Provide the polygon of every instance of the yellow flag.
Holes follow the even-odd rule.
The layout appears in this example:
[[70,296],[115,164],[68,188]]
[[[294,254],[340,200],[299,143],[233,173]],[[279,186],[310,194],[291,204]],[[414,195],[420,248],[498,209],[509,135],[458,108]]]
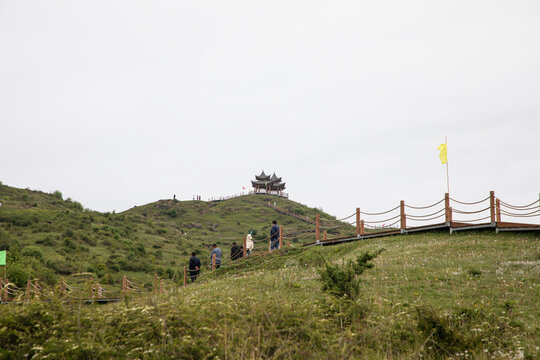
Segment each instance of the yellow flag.
[[442,164],[448,163],[447,162],[447,144],[445,143],[446,144],[442,144],[436,149],[439,150],[440,150],[439,158],[440,158]]

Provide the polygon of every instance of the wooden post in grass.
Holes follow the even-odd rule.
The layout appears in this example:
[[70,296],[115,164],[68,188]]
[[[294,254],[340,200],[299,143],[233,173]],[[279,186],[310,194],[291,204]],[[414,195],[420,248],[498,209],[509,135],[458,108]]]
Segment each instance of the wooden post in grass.
[[187,266],[184,266],[184,282],[183,287],[186,287],[187,285],[187,277],[188,275]]
[[246,258],[247,256],[247,236],[244,236],[243,241],[243,257]]
[[448,226],[450,226],[451,218],[451,214],[449,193],[445,193],[445,221]]
[[93,277],[90,277],[89,284],[89,299],[93,299],[94,288],[93,285]]
[[157,274],[154,274],[153,285],[153,293],[155,294],[157,292],[157,288],[158,276]]
[[403,200],[401,200],[400,203],[400,224],[402,234],[404,231],[405,233],[406,227],[406,219],[405,208],[405,204]]
[[2,278],[0,284],[1,285],[0,288],[0,302],[3,301],[4,301],[4,289],[5,287],[4,282],[4,278]]
[[497,223],[500,223],[501,221],[501,214],[500,199],[497,198],[496,201],[496,219]]
[[31,284],[31,280],[29,279],[27,280],[26,297],[26,301],[29,301],[30,300],[31,292],[31,288],[30,290]]
[[123,275],[122,278],[122,293],[124,298],[127,297],[127,279],[125,275]]
[[164,291],[164,280],[162,279],[160,281],[159,288],[159,292],[161,295]]
[[452,220],[452,207],[449,207],[448,212],[448,220],[449,226],[451,226]]
[[316,242],[318,243],[320,240],[320,215],[318,214],[316,214],[316,235]]
[[360,223],[360,235],[365,235],[365,233],[364,220],[361,220]]
[[360,208],[356,208],[356,234],[358,237],[361,233],[360,226]]
[[323,232],[323,240],[326,241],[327,239],[327,232],[325,229]]
[[283,226],[280,226],[279,229],[280,230],[279,237],[279,249],[282,249],[283,247]]
[[495,198],[494,191],[490,191],[490,218],[492,227],[494,225],[495,225],[496,220],[495,213]]
[[216,253],[212,254],[212,270],[213,272],[216,268],[216,254],[214,254]]
[[269,242],[269,251],[271,251],[271,246],[272,240],[270,237]]
[[43,295],[39,292],[39,288],[38,279],[34,279],[34,292],[38,294],[39,295]]

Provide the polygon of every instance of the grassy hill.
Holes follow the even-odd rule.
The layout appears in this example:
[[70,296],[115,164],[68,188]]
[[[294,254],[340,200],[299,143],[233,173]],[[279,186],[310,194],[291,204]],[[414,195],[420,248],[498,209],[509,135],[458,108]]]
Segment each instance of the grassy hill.
[[245,234],[253,230],[257,250],[266,250],[271,221],[275,219],[284,228],[285,240],[295,245],[313,240],[313,233],[302,232],[314,230],[314,226],[293,217],[281,214],[265,205],[269,202],[276,202],[279,207],[313,219],[318,212],[327,224],[332,224],[329,233],[345,235],[355,233],[352,226],[335,221],[333,217],[320,211],[286,199],[267,196],[245,196],[218,202],[162,200],[119,213],[102,213],[83,208],[81,204],[70,199],[64,199],[59,191],[50,194],[26,189],[19,189],[0,184],[0,250],[9,249],[8,264],[8,276],[21,287],[29,277],[36,277],[49,284],[57,284],[61,277],[77,279],[92,275],[105,284],[120,283],[122,275],[149,284],[154,273],[177,282],[191,252],[195,251],[206,261],[211,243],[217,243],[227,254],[233,241],[241,243]]
[[[540,359],[540,236],[533,234],[458,233],[451,235],[436,232],[362,241],[328,247],[299,248],[281,251],[265,257],[250,257],[211,273],[203,273],[201,281],[184,288],[172,287],[168,294],[133,297],[123,302],[104,306],[37,302],[24,306],[0,306],[0,358],[18,358],[22,357],[68,359],[114,358],[139,359],[359,359]],[[359,264],[367,264],[359,271]]]

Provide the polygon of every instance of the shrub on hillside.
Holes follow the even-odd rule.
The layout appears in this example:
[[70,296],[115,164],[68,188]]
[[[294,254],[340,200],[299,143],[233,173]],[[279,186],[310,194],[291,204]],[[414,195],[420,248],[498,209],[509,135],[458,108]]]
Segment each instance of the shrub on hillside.
[[32,257],[40,261],[40,262],[43,261],[43,256],[40,250],[32,248],[25,248],[21,253],[21,255],[28,257]]
[[358,295],[360,287],[360,281],[356,276],[362,274],[365,269],[373,267],[373,264],[368,263],[384,250],[384,248],[373,253],[365,252],[358,256],[354,262],[350,261],[345,264],[339,265],[331,265],[327,263],[324,269],[318,272],[321,276],[320,280],[323,284],[322,290],[327,291],[339,297],[347,297],[354,300]]
[[10,265],[7,268],[7,277],[11,283],[13,283],[17,286],[21,288],[26,285],[27,281],[30,277],[30,273],[19,263],[8,264]]
[[353,269],[349,266],[341,266],[337,265],[333,266],[327,264],[324,270],[319,271],[321,278],[321,282],[323,283],[322,290],[327,291],[336,296],[340,297],[344,296],[353,299],[357,297],[359,290],[359,282]]
[[57,190],[52,193],[52,194],[55,198],[62,199],[63,199],[63,196],[61,192]]

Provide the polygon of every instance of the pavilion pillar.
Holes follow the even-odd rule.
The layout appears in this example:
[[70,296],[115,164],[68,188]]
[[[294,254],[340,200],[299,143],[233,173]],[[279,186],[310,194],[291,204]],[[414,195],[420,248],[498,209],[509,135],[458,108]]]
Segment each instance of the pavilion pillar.
[[356,235],[359,236],[360,236],[361,233],[360,228],[360,208],[356,208]]
[[401,231],[403,234],[406,230],[406,219],[405,208],[405,204],[403,200],[401,200],[400,203],[400,223]]
[[318,214],[316,214],[316,230],[315,228],[316,234],[316,242],[319,242],[320,240],[320,215]]
[[491,224],[493,227],[496,223],[495,204],[495,198],[494,191],[490,191],[490,216]]

